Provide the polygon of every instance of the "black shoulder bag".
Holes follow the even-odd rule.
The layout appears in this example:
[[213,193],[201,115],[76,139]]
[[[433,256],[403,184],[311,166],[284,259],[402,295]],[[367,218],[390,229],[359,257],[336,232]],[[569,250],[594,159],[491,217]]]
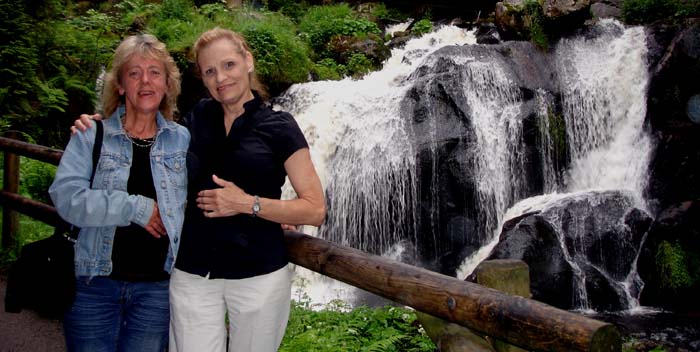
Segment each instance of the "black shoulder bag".
[[[11,267],[8,273],[7,288],[5,298],[5,312],[19,313],[23,309],[33,310],[43,317],[60,319],[74,302],[75,290],[74,246],[77,239],[80,228],[70,225],[56,227],[53,235],[49,237],[23,246],[19,257]],[[103,126],[101,121],[96,120],[96,136],[92,155],[93,167],[90,182],[91,188],[101,151],[103,136]]]

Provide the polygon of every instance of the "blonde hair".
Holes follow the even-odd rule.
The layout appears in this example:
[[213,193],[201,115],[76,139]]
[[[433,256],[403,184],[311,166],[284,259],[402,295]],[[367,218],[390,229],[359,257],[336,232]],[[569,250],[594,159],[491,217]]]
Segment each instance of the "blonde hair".
[[123,98],[119,93],[119,89],[121,85],[122,81],[121,73],[123,68],[134,55],[139,55],[144,58],[158,60],[164,64],[166,75],[167,88],[163,99],[160,104],[159,109],[165,118],[169,120],[173,120],[173,116],[177,111],[177,99],[181,90],[181,76],[178,68],[168,51],[165,44],[159,41],[155,36],[148,34],[141,34],[127,37],[120,44],[115,51],[110,70],[105,76],[104,87],[102,93],[102,99],[103,111],[106,118],[110,117],[121,103],[123,103]]
[[[237,53],[245,57],[246,53],[250,53],[255,64],[255,59],[251,49],[244,37],[240,34],[230,30],[218,27],[216,27],[201,34],[195,42],[193,46],[194,59],[197,69],[197,73],[201,75],[200,69],[198,63],[198,57],[201,51],[212,43],[220,39],[224,39],[230,41],[236,49]],[[265,100],[269,97],[266,87],[262,84],[254,70],[249,73],[249,77],[251,90],[255,91]]]

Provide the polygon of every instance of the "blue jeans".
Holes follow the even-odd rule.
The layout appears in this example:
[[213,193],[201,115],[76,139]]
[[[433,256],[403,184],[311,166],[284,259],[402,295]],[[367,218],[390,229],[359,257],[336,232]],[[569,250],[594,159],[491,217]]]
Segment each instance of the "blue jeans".
[[114,280],[106,277],[97,276],[90,279],[86,277],[79,277],[76,283],[76,298],[71,308],[64,317],[64,332],[68,351],[82,352],[147,351],[167,351],[169,322],[169,281],[147,282],[131,282]]

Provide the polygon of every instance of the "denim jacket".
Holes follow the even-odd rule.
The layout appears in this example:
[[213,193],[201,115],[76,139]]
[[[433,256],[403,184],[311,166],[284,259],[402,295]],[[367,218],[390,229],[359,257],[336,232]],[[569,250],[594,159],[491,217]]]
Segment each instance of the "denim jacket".
[[[92,149],[94,144],[96,127],[91,127],[86,132],[73,135],[65,149],[49,192],[58,213],[64,220],[81,228],[75,248],[75,262],[76,276],[108,276],[112,270],[111,254],[116,227],[133,223],[143,226],[147,224],[153,212],[154,200],[140,195],[131,195],[126,192],[132,158],[132,144],[124,132],[120,117],[125,110],[122,104],[110,118],[104,120],[104,136],[100,159],[91,189],[89,181],[92,170]],[[159,211],[170,241],[170,245],[164,269],[170,273],[177,254],[184,217],[187,189],[186,157],[190,136],[186,128],[166,119],[158,111],[156,141],[151,147],[150,160]]]

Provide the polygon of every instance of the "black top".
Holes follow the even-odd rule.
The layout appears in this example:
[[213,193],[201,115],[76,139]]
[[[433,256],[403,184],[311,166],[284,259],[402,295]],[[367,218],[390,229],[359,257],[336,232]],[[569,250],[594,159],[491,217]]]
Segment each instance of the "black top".
[[270,273],[283,267],[288,263],[282,230],[279,224],[246,214],[220,218],[206,218],[196,204],[197,193],[202,190],[220,188],[212,182],[212,174],[235,184],[248,194],[273,199],[280,199],[286,175],[283,163],[297,150],[309,147],[294,118],[289,113],[273,111],[255,94],[255,98],[244,105],[245,112],[235,120],[227,137],[225,129],[223,109],[219,103],[212,99],[202,99],[185,118],[183,123],[190,129],[191,140],[188,156],[188,202],[179,251],[175,267],[186,272],[212,278],[239,279]]
[[[156,239],[142,227],[134,224],[124,227],[117,227],[112,250],[112,261],[113,267],[110,277],[117,280],[134,281],[158,281],[167,279],[169,275],[164,269],[169,246],[169,240],[166,235]],[[157,198],[152,175],[149,155],[151,147],[141,147],[132,144],[133,158],[126,190],[130,194],[138,194],[153,199]],[[144,139],[141,143],[147,143]]]

